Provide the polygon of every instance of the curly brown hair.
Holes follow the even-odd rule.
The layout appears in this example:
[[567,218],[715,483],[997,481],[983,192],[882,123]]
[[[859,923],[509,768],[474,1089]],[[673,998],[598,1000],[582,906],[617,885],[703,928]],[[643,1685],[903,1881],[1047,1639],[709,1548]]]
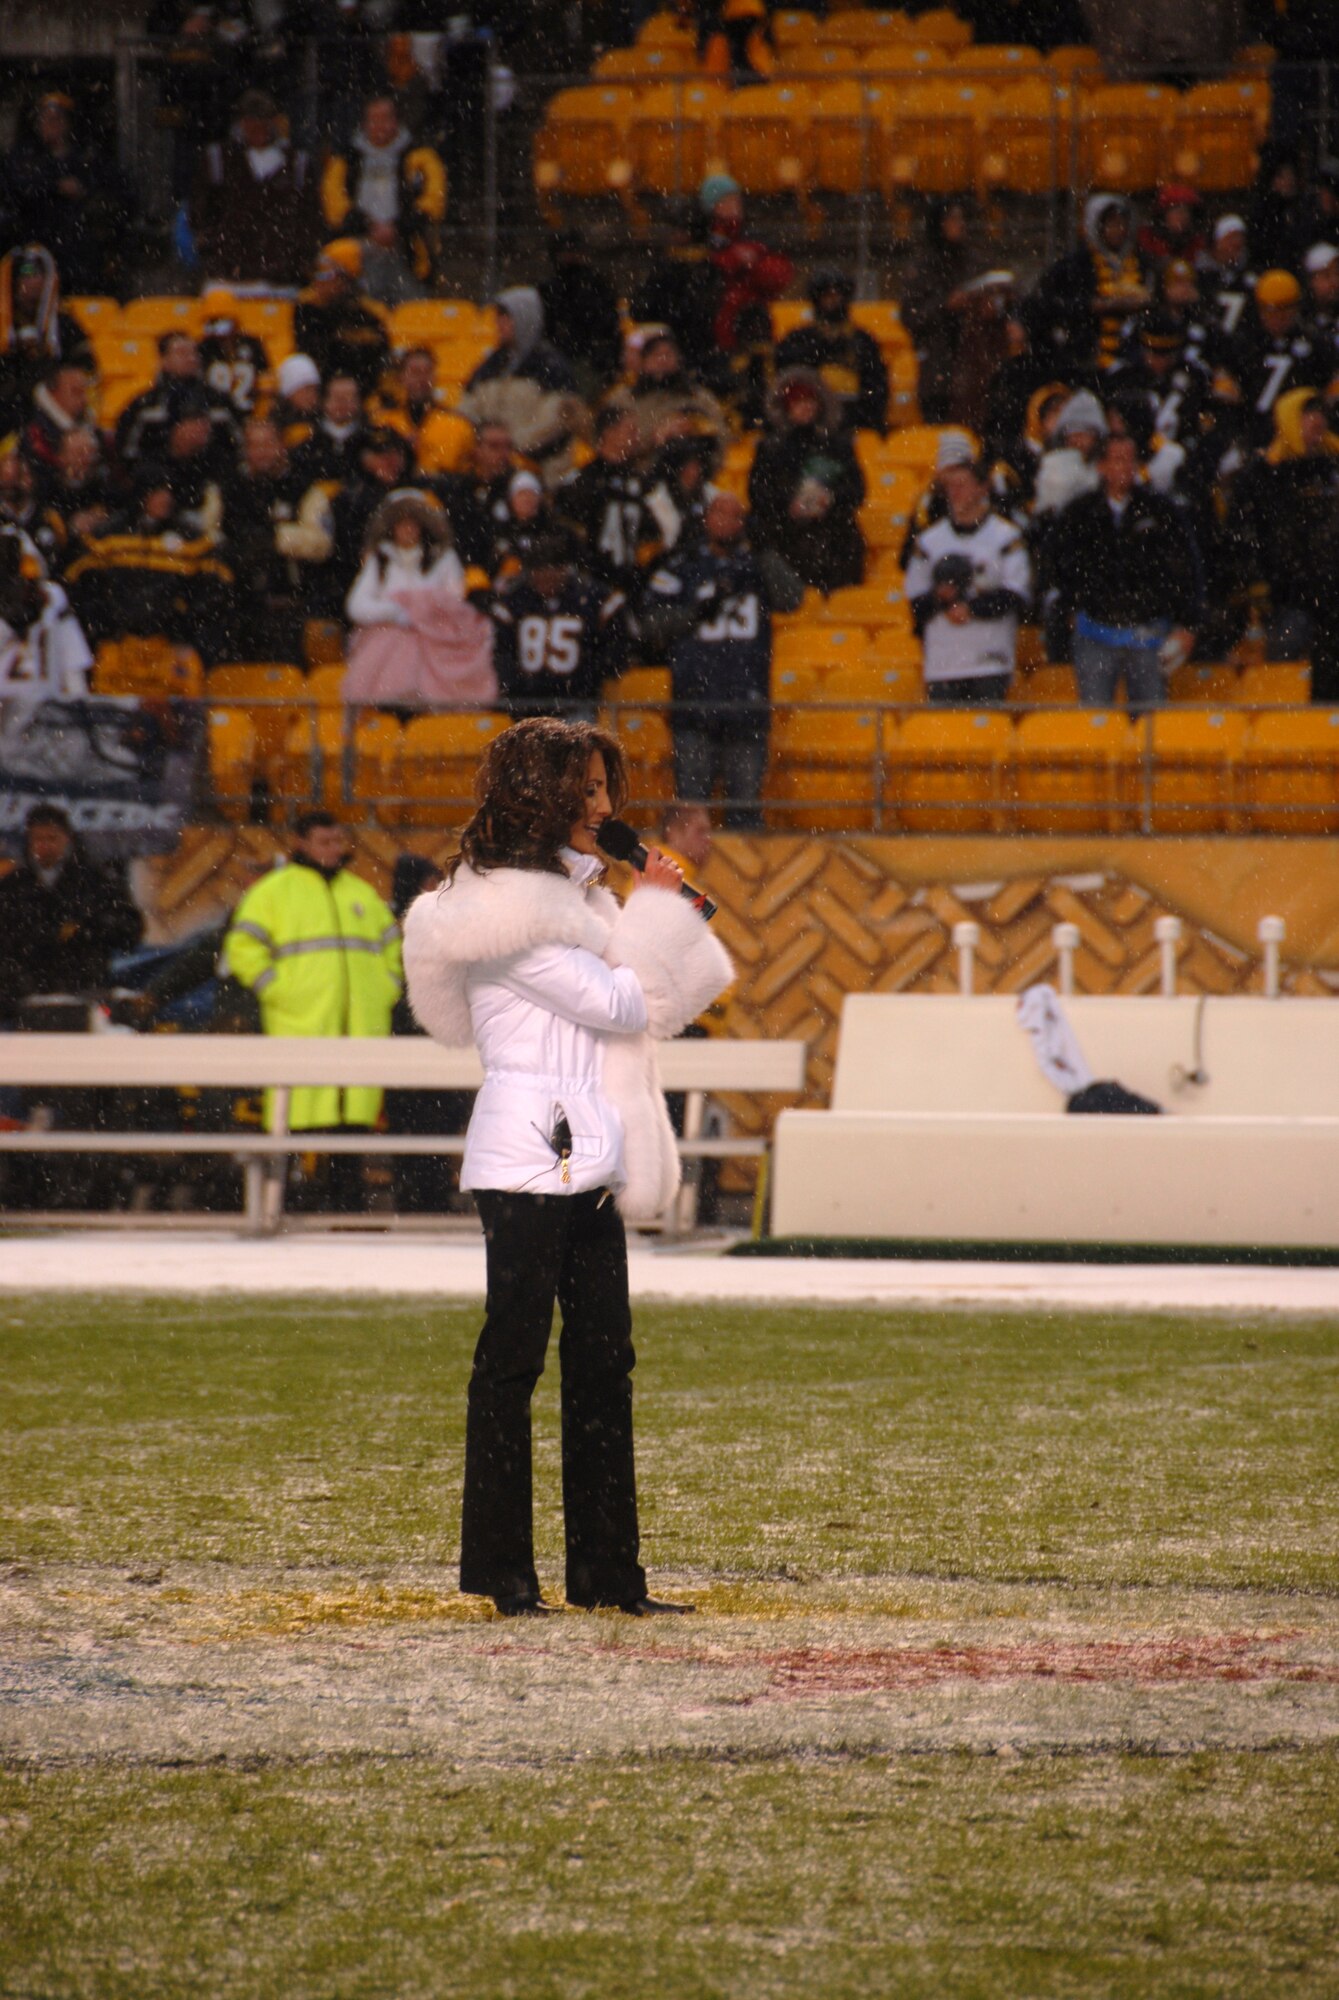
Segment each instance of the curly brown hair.
[[626,764],[620,745],[612,736],[590,724],[545,717],[524,718],[492,739],[475,777],[476,810],[461,834],[459,854],[447,866],[448,879],[463,860],[475,873],[503,867],[564,874],[560,852],[585,809],[585,783],[592,754],[603,755],[611,805],[617,813],[628,795]]

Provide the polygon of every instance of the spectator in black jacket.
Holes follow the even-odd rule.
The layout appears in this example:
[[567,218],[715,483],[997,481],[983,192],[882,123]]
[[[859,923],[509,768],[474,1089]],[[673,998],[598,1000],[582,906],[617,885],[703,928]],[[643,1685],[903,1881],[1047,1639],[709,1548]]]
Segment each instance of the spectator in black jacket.
[[1248,318],[1234,341],[1230,366],[1241,393],[1242,419],[1246,441],[1257,447],[1267,447],[1273,439],[1275,407],[1286,392],[1303,388],[1325,389],[1334,371],[1334,351],[1311,336],[1301,319],[1301,286],[1289,270],[1273,269],[1265,271],[1255,286],[1255,314]]
[[602,682],[621,673],[627,661],[626,594],[575,565],[575,547],[567,534],[550,532],[537,537],[527,552],[521,572],[499,591],[490,608],[495,625],[494,662],[500,688],[514,715],[557,714],[569,720],[594,720]]
[[748,482],[756,545],[777,550],[806,584],[827,593],[863,581],[866,549],[857,516],[866,488],[849,431],[841,428],[835,399],[812,370],[794,367],[778,377],[768,403],[771,427],[758,444]]
[[159,338],[159,370],[152,386],[128,403],[116,426],[116,454],[124,466],[133,468],[140,459],[157,460],[166,456],[171,432],[183,419],[205,419],[211,444],[226,452],[233,439],[233,411],[225,396],[210,391],[203,382],[200,349],[192,335],[171,330]]
[[363,259],[362,243],[348,236],[327,244],[316,259],[311,286],[301,294],[294,315],[294,349],[313,359],[324,381],[338,374],[353,375],[365,397],[375,389],[390,363],[391,355],[385,320],[378,308],[358,291]]
[[143,920],[120,881],[94,866],[79,847],[66,811],[54,804],[38,804],[30,810],[25,821],[23,861],[0,881],[0,1019],[17,1020],[24,1002],[37,994],[93,995],[109,984],[111,956],[134,948],[142,938]]
[[635,595],[643,568],[659,546],[660,534],[646,502],[653,482],[636,461],[639,433],[635,414],[623,407],[611,404],[601,411],[595,421],[596,457],[559,487],[553,499],[554,518],[578,539],[584,564],[594,575]]
[[582,395],[591,403],[616,379],[620,365],[622,341],[617,292],[594,267],[580,231],[570,227],[553,239],[550,251],[552,274],[539,285],[547,332],[556,348],[570,361]]
[[1080,699],[1089,706],[1110,707],[1123,678],[1131,716],[1160,705],[1170,666],[1189,656],[1201,607],[1198,555],[1177,505],[1139,482],[1139,456],[1133,438],[1112,433],[1106,438],[1098,464],[1100,488],[1069,503],[1056,522],[1046,548],[1050,584],[1060,612],[1073,618],[1073,653]]
[[223,524],[227,554],[236,582],[228,635],[233,659],[295,661],[301,658],[304,622],[328,609],[332,591],[319,592],[320,572],[329,562],[334,546],[332,512],[324,491],[307,470],[294,467],[271,420],[252,418],[244,429],[241,462],[223,488]]
[[0,259],[0,436],[21,422],[36,387],[59,365],[70,363],[93,373],[95,365],[91,344],[77,322],[61,308],[61,282],[54,259],[40,243],[29,243]]
[[877,341],[849,318],[855,283],[846,273],[827,267],[814,271],[807,291],[814,313],[811,321],[786,335],[776,349],[776,366],[779,373],[799,366],[816,372],[835,399],[840,420],[845,428],[871,430],[883,435],[887,427],[889,392],[888,372]]
[[797,610],[804,592],[800,580],[775,551],[755,553],[748,543],[746,510],[735,495],[718,490],[705,508],[702,538],[681,544],[653,571],[639,617],[644,651],[669,660],[672,675],[675,790],[682,802],[709,803],[719,784],[725,792],[724,825],[737,830],[761,827],[761,794],[769,743],[773,611]]
[[10,201],[15,212],[16,235],[37,239],[48,247],[61,271],[64,284],[75,295],[109,290],[109,267],[118,258],[130,212],[129,190],[113,161],[73,136],[74,101],[60,91],[49,91],[40,98],[33,115],[31,134],[18,142],[5,164]]

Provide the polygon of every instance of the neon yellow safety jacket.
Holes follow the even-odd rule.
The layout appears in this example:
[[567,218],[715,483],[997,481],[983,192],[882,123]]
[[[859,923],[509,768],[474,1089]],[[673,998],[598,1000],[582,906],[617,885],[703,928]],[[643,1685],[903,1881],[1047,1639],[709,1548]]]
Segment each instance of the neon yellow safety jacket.
[[[295,860],[272,870],[249,890],[238,905],[224,944],[225,969],[258,996],[266,1034],[323,1037],[389,1035],[393,1007],[403,988],[400,931],[386,903],[366,881],[344,869],[330,881],[311,865]],[[292,1091],[289,1115],[290,1129],[376,1124],[384,1093],[372,1088],[300,1087]],[[267,1123],[273,1093],[266,1093]]]

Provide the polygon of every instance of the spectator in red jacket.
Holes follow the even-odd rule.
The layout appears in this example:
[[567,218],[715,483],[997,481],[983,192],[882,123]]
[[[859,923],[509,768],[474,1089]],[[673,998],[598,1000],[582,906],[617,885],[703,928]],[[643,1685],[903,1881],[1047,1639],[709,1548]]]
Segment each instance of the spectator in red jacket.
[[795,272],[790,259],[745,233],[745,210],[741,188],[729,175],[712,173],[701,184],[699,199],[711,263],[723,284],[712,332],[721,366],[720,391],[734,402],[745,422],[758,427],[764,422],[766,385],[774,340],[770,304],[789,287]]

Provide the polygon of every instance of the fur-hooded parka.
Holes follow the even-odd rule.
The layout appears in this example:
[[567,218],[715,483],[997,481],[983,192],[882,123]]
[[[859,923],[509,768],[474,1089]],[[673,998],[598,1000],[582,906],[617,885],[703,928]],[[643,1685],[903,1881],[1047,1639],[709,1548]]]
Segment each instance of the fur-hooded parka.
[[645,1034],[610,1035],[604,1042],[602,1089],[623,1123],[625,1185],[618,1196],[619,1211],[630,1221],[649,1221],[664,1211],[680,1185],[680,1162],[659,1079],[653,1042],[674,1037],[728,986],[734,974],[726,951],[687,901],[664,890],[640,887],[623,907],[603,888],[584,889],[564,875],[506,868],[476,873],[463,863],[450,884],[420,896],[409,908],[404,927],[404,963],[409,1001],[420,1026],[445,1046],[465,1046],[474,1039],[465,986],[470,967],[553,944],[585,948],[611,966],[633,970],[645,996],[649,1023]]

